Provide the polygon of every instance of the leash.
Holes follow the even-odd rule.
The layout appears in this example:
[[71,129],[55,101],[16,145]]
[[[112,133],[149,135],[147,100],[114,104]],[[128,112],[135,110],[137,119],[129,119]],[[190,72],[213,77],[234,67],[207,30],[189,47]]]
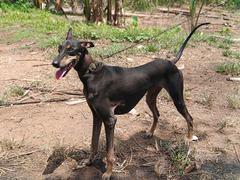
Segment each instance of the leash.
[[[151,42],[157,41],[158,40],[154,38],[156,37],[152,38],[151,38],[141,41],[137,42],[132,45],[129,46],[125,48],[108,55],[107,55],[104,57],[100,56],[100,57],[102,60],[107,59],[115,55],[128,50],[133,48],[140,44],[146,43],[147,44]],[[165,33],[185,23],[190,20],[187,19],[183,21],[182,22],[170,27],[171,28],[168,28],[163,31],[159,34],[157,35],[160,36]],[[200,15],[212,10],[217,7],[223,5],[227,2],[227,0],[223,2],[222,2],[218,4],[217,4],[211,8],[204,11],[205,12],[200,13]],[[208,5],[214,4],[216,3],[211,3]]]

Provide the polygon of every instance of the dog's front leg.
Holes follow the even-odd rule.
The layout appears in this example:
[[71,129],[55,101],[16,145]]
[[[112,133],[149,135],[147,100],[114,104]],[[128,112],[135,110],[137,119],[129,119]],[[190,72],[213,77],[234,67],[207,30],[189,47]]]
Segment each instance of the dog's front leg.
[[94,158],[98,151],[99,141],[100,131],[101,133],[102,120],[96,116],[96,115],[93,111],[93,123],[92,136],[91,149],[91,153],[87,162],[86,165],[91,165],[94,159]]
[[114,130],[116,122],[116,117],[112,116],[105,120],[104,122],[106,138],[106,149],[107,153],[106,157],[107,165],[107,171],[103,174],[102,178],[105,180],[109,180],[112,174],[113,166],[114,160],[115,162],[114,153]]

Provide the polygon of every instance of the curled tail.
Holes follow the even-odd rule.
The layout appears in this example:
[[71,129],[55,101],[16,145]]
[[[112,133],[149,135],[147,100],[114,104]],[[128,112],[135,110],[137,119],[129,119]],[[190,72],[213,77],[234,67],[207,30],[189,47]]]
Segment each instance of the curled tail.
[[192,31],[185,40],[181,47],[180,48],[176,56],[172,61],[172,63],[176,64],[178,62],[182,55],[183,51],[185,48],[189,40],[196,30],[200,27],[204,25],[207,25],[211,23],[203,23],[201,24],[200,24],[193,29]]

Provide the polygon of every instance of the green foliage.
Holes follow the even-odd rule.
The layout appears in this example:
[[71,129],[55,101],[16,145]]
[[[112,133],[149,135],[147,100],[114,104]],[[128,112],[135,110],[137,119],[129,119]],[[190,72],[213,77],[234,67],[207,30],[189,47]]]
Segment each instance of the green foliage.
[[209,34],[200,33],[196,33],[193,37],[193,40],[199,42],[204,42],[208,43],[211,47],[212,46],[219,48],[225,49],[229,49],[231,45],[233,42],[229,36],[228,35],[225,39],[221,39],[216,37]]
[[[14,42],[23,39],[30,39],[36,42],[38,47],[44,48],[51,47],[55,47],[65,39],[66,33],[70,26],[72,27],[74,32],[74,36],[79,39],[103,40],[109,40],[115,43],[134,43],[150,39],[154,41],[147,45],[142,49],[138,49],[134,51],[143,53],[150,52],[156,52],[161,49],[167,49],[174,53],[177,52],[187,35],[179,26],[175,28],[163,33],[163,30],[159,28],[146,28],[130,27],[123,29],[116,28],[105,24],[99,25],[76,22],[69,23],[64,17],[54,15],[46,11],[42,11],[37,9],[31,9],[31,13],[16,9],[5,9],[5,12],[1,12],[0,27],[10,31],[12,35],[7,38],[0,37],[0,41]],[[199,33],[195,33],[192,40],[202,42],[206,42],[210,45],[220,47],[225,49],[230,48],[231,40],[220,40],[210,35]],[[99,55],[105,53],[103,52],[95,53]],[[118,47],[114,48],[118,50]]]
[[154,5],[154,0],[128,0],[124,1],[124,6],[131,9],[138,11],[145,11],[151,9],[153,6],[154,8],[155,3]]
[[30,0],[2,0],[0,3],[0,9],[2,9],[4,11],[11,9],[12,10],[20,10],[26,12],[30,12],[32,7],[33,7],[33,5]]
[[177,169],[180,176],[184,174],[184,171],[186,167],[190,164],[190,160],[187,154],[188,153],[188,149],[187,146],[182,143],[183,144],[181,144],[174,149],[171,150],[170,157],[172,162]]
[[146,50],[144,51],[151,52],[155,52],[159,51],[159,47],[155,44],[148,44],[144,49]]
[[226,7],[233,9],[240,9],[240,0],[228,0],[226,4]]
[[125,0],[124,3],[124,7],[127,8],[137,11],[145,11],[153,8],[159,5],[164,6],[170,7],[175,5],[180,6],[178,5],[182,5],[186,2],[183,0]]
[[121,50],[125,48],[126,46],[125,44],[121,43],[111,43],[110,45],[103,47],[96,47],[88,50],[92,53],[90,54],[93,54],[95,56],[105,57]]
[[223,52],[223,56],[237,59],[240,59],[240,53],[235,51],[228,50],[224,50]]
[[240,75],[240,63],[236,62],[227,62],[229,63],[224,63],[217,66],[216,72],[229,75]]

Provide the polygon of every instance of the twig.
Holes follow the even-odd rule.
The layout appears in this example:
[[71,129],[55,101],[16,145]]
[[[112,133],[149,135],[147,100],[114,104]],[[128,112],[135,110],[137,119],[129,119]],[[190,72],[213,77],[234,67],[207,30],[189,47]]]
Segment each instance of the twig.
[[158,141],[159,140],[155,139],[155,147],[158,152],[160,150],[159,146]]
[[20,158],[18,157],[30,155],[37,152],[41,151],[43,151],[39,149],[37,150],[31,151],[23,153],[16,155],[8,157],[7,159]]
[[52,64],[36,64],[38,65],[33,65],[32,67],[47,66]]
[[77,100],[71,100],[66,102],[67,105],[74,105],[86,102],[86,99],[79,99]]
[[234,144],[233,143],[233,147],[238,161],[240,164],[240,161],[238,153]]
[[142,166],[147,167],[156,165],[155,164],[155,162],[149,162],[147,163],[139,165]]
[[32,104],[45,103],[60,102],[66,101],[72,98],[63,98],[61,99],[50,99],[43,101],[44,100],[39,100],[27,102],[11,102],[0,105],[0,107],[7,107],[13,105],[21,105]]
[[5,79],[1,81],[31,81],[29,82],[34,81],[40,82],[42,80],[28,79],[22,79],[13,78],[9,79]]
[[240,77],[229,77],[225,80],[230,81],[240,81]]
[[14,170],[8,168],[2,167],[0,167],[0,169],[13,172]]
[[[24,101],[26,98],[23,97],[27,96],[28,93],[30,92],[30,90],[26,90],[22,96],[21,97],[17,102],[21,102]],[[27,98],[28,98],[28,97]]]
[[72,92],[66,91],[61,90],[57,91],[54,92],[54,88],[50,90],[51,89],[39,88],[25,87],[23,87],[24,89],[35,90],[43,92],[47,92],[55,94],[63,94],[72,95],[76,95],[81,96],[82,95],[83,97],[83,94],[81,93]]
[[44,60],[38,59],[18,59],[15,61],[42,61]]
[[0,177],[2,174],[6,174],[6,172],[2,169],[0,167]]

